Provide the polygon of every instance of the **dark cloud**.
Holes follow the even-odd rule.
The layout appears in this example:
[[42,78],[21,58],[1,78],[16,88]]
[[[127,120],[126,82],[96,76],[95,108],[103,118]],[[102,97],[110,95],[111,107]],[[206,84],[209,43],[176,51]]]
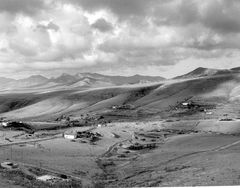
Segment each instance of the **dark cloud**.
[[46,8],[45,5],[44,0],[0,0],[0,11],[2,12],[6,12],[12,14],[20,13],[24,14],[33,15],[39,12],[41,9]]
[[230,50],[221,49],[207,50],[189,49],[187,50],[186,51],[186,55],[187,57],[191,57],[191,56],[196,58],[207,59],[218,58],[226,56],[230,56],[231,54],[230,52],[233,50],[228,51]]
[[6,53],[8,52],[8,49],[6,48],[0,48],[0,51]]
[[37,51],[35,49],[31,48],[29,48],[26,44],[16,43],[17,42],[13,43],[13,42],[8,45],[12,48],[11,49],[19,53],[20,54],[25,56],[26,57],[32,57],[37,55]]
[[106,21],[105,19],[101,18],[100,20],[99,18],[96,22],[91,25],[93,28],[97,29],[102,32],[107,32],[112,30],[113,28],[112,24]]
[[[150,18],[158,25],[165,25],[184,26],[190,24],[194,24],[198,23],[203,25],[203,27],[209,28],[217,32],[226,33],[230,32],[235,33],[240,31],[240,0],[203,0],[205,1],[199,0],[133,0],[60,0],[63,2],[81,6],[84,9],[90,11],[94,11],[102,9],[106,9],[111,11],[115,14],[121,19],[129,21],[134,17],[137,19],[137,17],[143,17],[141,18],[144,22],[143,16],[145,18]],[[138,23],[140,23],[138,18]]]
[[183,0],[179,3],[176,1],[170,1],[167,3],[161,3],[157,5],[154,7],[154,11],[152,19],[158,25],[173,25],[178,26],[187,25],[193,23],[194,23],[199,20],[199,15],[198,4],[193,0],[191,1],[187,0]]
[[60,29],[58,25],[54,24],[53,22],[49,22],[47,25],[39,24],[38,23],[37,28],[49,30],[47,29],[52,30],[53,30],[57,32],[58,30],[59,32],[59,28]]
[[239,20],[240,14],[240,1],[233,0],[227,1],[221,0],[223,1],[209,1],[209,3],[205,10],[203,12],[201,20],[204,25],[216,31],[216,32],[227,33],[236,33],[240,32],[240,18]]
[[[51,66],[55,69],[64,69],[63,63],[73,62],[69,67],[73,69],[76,67],[86,67],[93,70],[100,69],[105,70],[111,66],[113,70],[119,70],[124,67],[132,70],[140,68],[144,70],[150,67],[161,67],[173,66],[181,62],[186,62],[189,58],[198,59],[214,59],[227,57],[230,51],[240,51],[240,0],[234,0],[123,0],[0,0],[0,30],[3,40],[0,40],[0,53],[4,54],[4,61],[12,62],[12,58],[36,65],[36,69],[48,69],[47,65]],[[103,13],[102,18],[97,17]],[[97,19],[93,24],[92,19]],[[94,14],[100,10],[100,14]],[[55,33],[49,32],[49,30],[57,32]],[[71,6],[60,6],[66,4]],[[96,29],[100,32],[95,33]]]
[[64,2],[69,3],[73,3],[78,5],[89,11],[94,11],[100,9],[107,9],[111,11],[115,14],[119,16],[121,18],[126,18],[130,16],[143,15],[147,14],[149,10],[153,7],[153,3],[157,3],[167,1],[165,0],[117,0],[61,0]]
[[168,3],[160,4],[154,8],[154,13],[152,18],[157,25],[171,25],[183,27],[189,24],[200,24],[204,27],[208,28],[220,33],[236,33],[240,32],[240,1],[236,0],[213,0],[209,1],[207,0],[203,1],[197,0],[183,0],[179,1],[169,1]]
[[55,31],[59,31],[60,27],[52,22],[51,22],[47,25],[48,29],[51,29]]
[[189,48],[193,48],[195,49],[208,51],[211,50],[218,50],[236,49],[240,49],[240,43],[236,41],[239,40],[240,40],[240,36],[238,35],[235,35],[231,36],[226,36],[222,38],[219,42],[214,39],[215,38],[210,36],[205,39],[201,41],[197,39],[192,41],[193,42],[187,43],[188,44],[184,47]]
[[110,51],[109,49],[101,49],[100,47],[100,50],[105,50],[109,51],[106,53],[111,53],[115,54],[118,58],[118,60],[117,64],[118,64],[131,67],[160,65],[163,66],[167,66],[176,64],[177,62],[178,61],[182,59],[182,55],[180,51],[180,54],[176,49],[171,47],[167,48],[147,48],[149,47],[143,48],[144,47],[138,48],[118,48],[116,49],[113,45],[114,50]]

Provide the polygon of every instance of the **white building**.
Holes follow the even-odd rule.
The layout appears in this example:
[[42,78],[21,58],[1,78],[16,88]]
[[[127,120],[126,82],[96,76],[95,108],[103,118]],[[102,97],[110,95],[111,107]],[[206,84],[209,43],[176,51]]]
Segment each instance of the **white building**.
[[5,161],[7,162],[2,162],[1,165],[2,168],[9,169],[13,169],[18,168],[18,165],[19,164],[8,161]]
[[61,180],[61,179],[55,176],[49,175],[42,175],[44,176],[40,176],[36,178],[37,180],[41,181],[54,183],[60,180]]
[[115,106],[112,106],[112,109],[117,109],[117,106],[113,105]]
[[1,121],[3,122],[0,122],[0,125],[4,127],[8,127],[9,126],[9,122],[5,121]]
[[64,136],[65,139],[69,139],[72,140],[77,138],[77,136],[76,132],[65,132],[63,136]]
[[207,111],[206,114],[208,115],[212,115],[214,113],[210,111]]
[[71,140],[76,139],[76,135],[72,134],[64,134],[64,138],[66,139],[70,139]]

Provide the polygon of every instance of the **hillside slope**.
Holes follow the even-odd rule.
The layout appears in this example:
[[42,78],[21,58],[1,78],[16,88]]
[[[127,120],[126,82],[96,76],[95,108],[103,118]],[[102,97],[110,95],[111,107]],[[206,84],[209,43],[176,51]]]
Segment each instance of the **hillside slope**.
[[71,89],[73,87],[78,87],[78,88],[83,86],[90,87],[98,87],[115,85],[136,84],[142,83],[159,82],[164,80],[165,78],[158,76],[147,76],[137,75],[126,77],[128,76],[108,76],[95,73],[80,73],[73,75],[72,75],[64,73],[63,74],[57,77],[49,79],[43,76],[39,75],[34,75],[27,78],[17,80],[3,77],[0,77],[0,91],[8,91],[6,90],[13,91],[13,92],[20,89],[35,89],[40,87],[42,88],[50,83],[53,85],[67,87]]
[[[240,81],[240,77],[234,74],[225,74],[211,77],[202,77],[197,79],[168,81],[164,83],[126,86],[107,86],[103,88],[86,88],[82,90],[76,89],[54,91],[45,93],[37,92],[27,94],[23,93],[8,95],[10,94],[2,94],[0,97],[0,104],[1,116],[5,116],[10,118],[41,119],[39,120],[54,119],[62,114],[72,115],[77,117],[83,114],[90,113],[105,114],[106,116],[117,117],[142,118],[147,117],[150,115],[157,115],[165,118],[187,111],[184,109],[180,109],[176,110],[178,105],[184,101],[190,101],[199,102],[205,105],[216,106],[212,111],[216,111],[215,119],[225,113],[235,113],[235,116],[238,116],[239,111],[232,112],[239,103],[240,97],[240,91],[239,87]],[[118,110],[111,109],[113,105],[124,105],[128,104],[133,105],[134,109]],[[85,83],[90,80],[81,80]],[[201,112],[196,111],[196,115]],[[181,117],[185,116],[183,113]]]
[[179,76],[178,76],[173,79],[188,79],[201,77],[212,76],[227,74],[239,73],[237,72],[238,68],[230,69],[213,69],[200,67],[186,74]]

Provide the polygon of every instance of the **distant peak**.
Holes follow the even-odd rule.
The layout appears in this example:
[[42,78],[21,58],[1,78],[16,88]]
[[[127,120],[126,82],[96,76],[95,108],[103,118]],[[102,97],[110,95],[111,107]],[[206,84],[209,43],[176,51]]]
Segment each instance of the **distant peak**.
[[199,67],[194,70],[207,70],[209,68]]
[[142,76],[140,74],[136,74],[133,76]]
[[42,78],[47,79],[47,78],[41,75],[32,75],[28,78]]
[[230,69],[233,71],[240,71],[240,67],[236,67],[234,68]]
[[186,74],[176,77],[174,78],[176,79],[193,78],[209,76],[214,76],[218,75],[229,74],[233,72],[233,69],[229,70],[230,69],[219,69],[209,68],[199,67],[190,72]]
[[70,76],[72,75],[65,73],[63,73],[59,76]]
[[32,75],[29,77],[24,79],[20,79],[20,81],[28,80],[41,81],[45,81],[49,79],[41,75]]

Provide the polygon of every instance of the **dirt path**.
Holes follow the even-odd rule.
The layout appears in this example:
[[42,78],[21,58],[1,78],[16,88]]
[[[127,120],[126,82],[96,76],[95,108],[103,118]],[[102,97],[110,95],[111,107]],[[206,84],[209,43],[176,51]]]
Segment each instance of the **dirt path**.
[[32,139],[21,141],[8,143],[4,144],[0,144],[0,147],[4,147],[9,146],[16,145],[29,143],[38,142],[49,140],[55,139],[57,138],[61,138],[62,136],[62,134],[59,134],[54,136],[42,138],[36,139]]
[[212,152],[216,152],[227,149],[240,143],[240,140],[233,142],[230,144],[225,145],[221,146],[211,149],[200,151],[194,152],[187,154],[182,155],[178,157],[171,159],[163,163],[169,163],[177,160],[183,158],[193,155],[205,153]]
[[[219,146],[212,149],[205,150],[188,153],[174,158],[173,158],[161,163],[160,165],[165,165],[169,163],[174,162],[180,159],[194,155],[206,153],[211,152],[215,152],[230,148],[231,147],[236,145],[240,143],[240,140],[234,142],[233,143],[222,146]],[[186,164],[189,163],[188,161]]]
[[29,167],[38,168],[42,170],[46,171],[50,173],[57,174],[62,174],[66,175],[71,178],[76,180],[80,180],[82,183],[83,187],[88,187],[92,185],[91,179],[90,181],[89,179],[80,177],[73,174],[64,172],[49,168],[50,167],[45,167],[41,166],[41,167],[36,165],[25,163],[16,161],[12,161],[22,166]]
[[97,158],[99,158],[107,156],[110,152],[111,153],[114,148],[119,144],[126,141],[130,140],[131,139],[126,139],[115,143],[108,148],[106,152],[105,152],[101,155]]
[[[64,174],[71,178],[76,180],[80,180],[82,183],[83,187],[92,187],[92,183],[91,179],[80,177],[73,174],[64,172],[49,168],[50,167],[44,167],[42,166],[40,167],[36,165],[25,163],[17,161],[12,161],[24,166],[26,166],[35,168],[39,168],[48,172],[56,174]],[[3,147],[17,145],[31,143],[41,142],[44,141],[51,140],[59,138],[62,138],[62,133],[56,135],[48,137],[36,139],[32,139],[21,141],[13,142],[5,144],[0,144],[0,147]],[[84,131],[92,131],[97,128],[95,127],[91,127],[87,129],[84,129]]]
[[[63,133],[58,133],[60,134],[56,134],[56,135],[43,138],[35,139],[30,139],[22,141],[13,142],[4,144],[0,144],[0,147],[3,147],[15,145],[24,144],[38,142],[50,140],[58,138],[61,138]],[[92,131],[96,129],[96,127],[90,127],[90,128],[82,130],[83,131]]]
[[[229,144],[220,146],[210,149],[188,153],[178,156],[175,157],[167,160],[167,161],[162,162],[158,164],[158,167],[163,167],[167,165],[175,164],[176,165],[178,163],[182,165],[182,166],[186,165],[190,163],[194,160],[196,159],[192,158],[191,158],[184,163],[181,162],[184,162],[180,159],[186,159],[184,158],[190,157],[196,155],[203,155],[212,152],[216,152],[230,148],[235,145],[240,144],[240,139],[238,140],[233,142]],[[147,173],[154,172],[155,172],[156,168],[156,165],[151,166],[145,167],[142,169],[138,169],[135,173],[125,177],[122,178],[121,181],[138,176],[140,174],[147,172]]]
[[240,140],[236,141],[230,144],[223,146],[217,148],[211,151],[220,151],[226,149],[227,149],[240,143]]
[[25,188],[23,187],[18,185],[14,185],[14,183],[12,182],[8,182],[10,181],[0,175],[0,187],[3,188]]

